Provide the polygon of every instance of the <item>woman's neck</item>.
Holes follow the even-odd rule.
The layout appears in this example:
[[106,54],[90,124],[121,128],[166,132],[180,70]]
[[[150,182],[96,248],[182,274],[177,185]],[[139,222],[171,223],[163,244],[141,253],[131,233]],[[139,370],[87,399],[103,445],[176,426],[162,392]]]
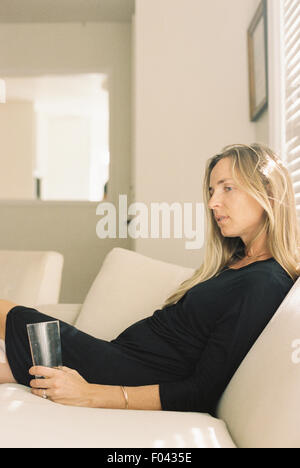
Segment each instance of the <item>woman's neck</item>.
[[264,235],[257,239],[253,245],[250,245],[250,243],[246,243],[245,246],[245,258],[249,259],[249,260],[261,257],[265,255],[265,256],[270,257],[271,255],[268,246],[266,234],[264,234]]

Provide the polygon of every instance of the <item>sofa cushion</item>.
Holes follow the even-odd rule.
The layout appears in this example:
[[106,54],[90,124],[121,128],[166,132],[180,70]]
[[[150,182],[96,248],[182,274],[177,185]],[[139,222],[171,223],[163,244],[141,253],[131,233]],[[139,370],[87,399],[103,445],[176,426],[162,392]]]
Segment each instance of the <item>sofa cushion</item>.
[[84,302],[78,318],[75,324],[77,328],[98,338],[105,339],[109,341],[118,335],[130,325],[152,314],[163,305],[164,301],[182,282],[193,274],[194,270],[147,257],[136,252],[120,248],[114,248],[107,254],[99,273],[91,287]]
[[64,260],[63,255],[57,252],[47,251],[26,251],[0,250],[0,295],[1,299],[7,299],[19,304],[30,307],[35,307],[40,304],[58,303],[61,285],[62,273]]
[[151,448],[236,448],[223,422],[206,414],[181,412],[103,409],[65,406],[45,400],[30,393],[30,389],[16,384],[5,384],[0,386],[0,399],[1,431],[0,448],[143,448]]
[[235,374],[221,399],[217,415],[225,421],[234,440],[238,447],[243,448],[300,448],[300,401],[299,397],[300,391],[300,277],[292,288],[271,320],[244,360]]

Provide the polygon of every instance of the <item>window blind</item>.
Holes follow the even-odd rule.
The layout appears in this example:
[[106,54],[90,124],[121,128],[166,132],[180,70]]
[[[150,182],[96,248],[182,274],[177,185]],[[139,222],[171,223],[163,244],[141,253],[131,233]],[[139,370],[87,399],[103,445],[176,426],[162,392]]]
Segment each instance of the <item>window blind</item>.
[[285,95],[284,100],[285,110],[285,160],[292,178],[296,199],[298,217],[300,220],[300,0],[283,0],[282,19],[283,35],[282,39],[283,45],[284,74],[285,80]]

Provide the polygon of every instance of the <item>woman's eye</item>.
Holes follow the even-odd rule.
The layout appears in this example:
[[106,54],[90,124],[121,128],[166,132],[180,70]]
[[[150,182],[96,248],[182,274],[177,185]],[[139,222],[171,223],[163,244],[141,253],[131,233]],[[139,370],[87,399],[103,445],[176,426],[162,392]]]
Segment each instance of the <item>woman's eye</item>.
[[[234,190],[233,189],[233,187],[227,186],[223,188],[225,189],[224,190],[229,192],[230,191]],[[209,198],[211,198],[213,194],[210,190],[209,193]]]

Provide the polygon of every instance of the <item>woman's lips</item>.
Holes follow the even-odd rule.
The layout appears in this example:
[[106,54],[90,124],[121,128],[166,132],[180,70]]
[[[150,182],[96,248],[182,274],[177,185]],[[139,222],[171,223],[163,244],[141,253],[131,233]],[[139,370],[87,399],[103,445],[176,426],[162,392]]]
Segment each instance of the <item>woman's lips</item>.
[[218,224],[221,224],[225,222],[229,219],[229,217],[225,217],[220,220],[216,222],[218,222]]

